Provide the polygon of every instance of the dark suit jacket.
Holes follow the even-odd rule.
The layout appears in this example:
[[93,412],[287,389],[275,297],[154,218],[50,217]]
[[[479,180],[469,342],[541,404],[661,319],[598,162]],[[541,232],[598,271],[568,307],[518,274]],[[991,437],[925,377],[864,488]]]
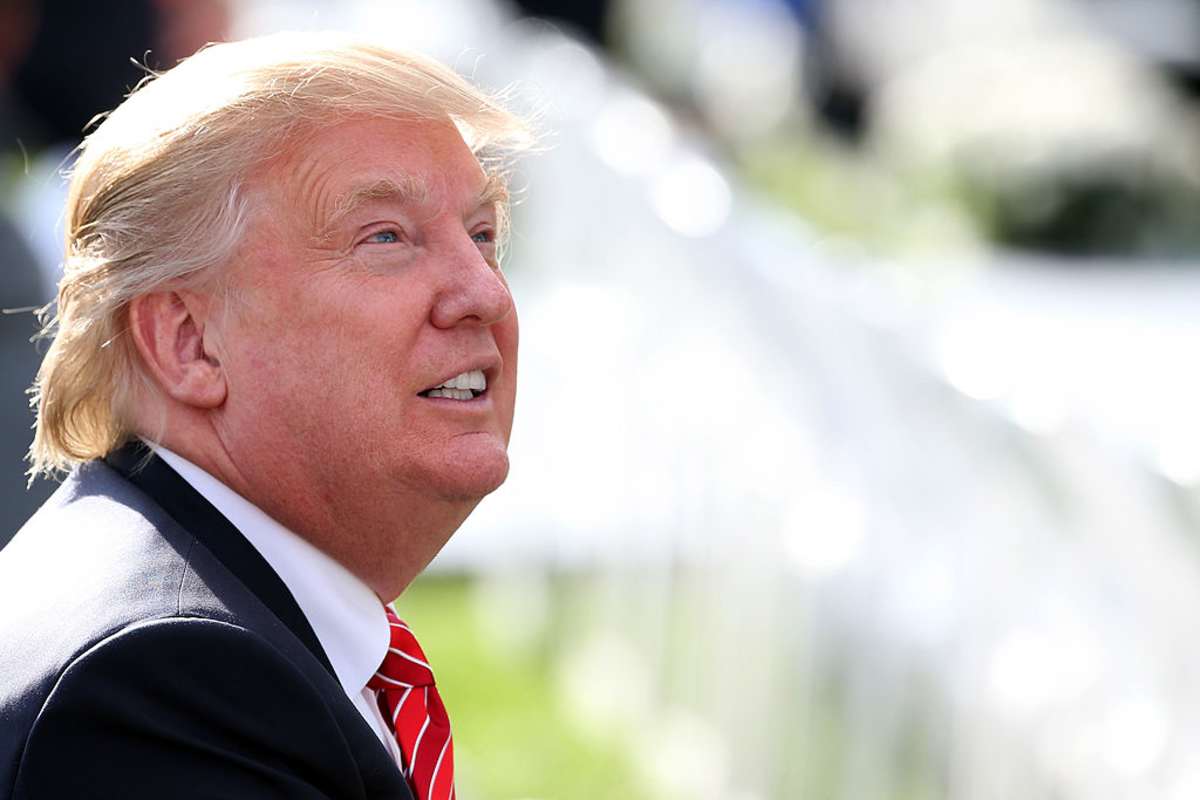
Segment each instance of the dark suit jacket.
[[393,798],[412,800],[397,766],[345,694],[307,620],[278,576],[230,523],[160,459],[145,460],[145,450],[130,447],[78,469],[0,554],[0,800],[63,798]]

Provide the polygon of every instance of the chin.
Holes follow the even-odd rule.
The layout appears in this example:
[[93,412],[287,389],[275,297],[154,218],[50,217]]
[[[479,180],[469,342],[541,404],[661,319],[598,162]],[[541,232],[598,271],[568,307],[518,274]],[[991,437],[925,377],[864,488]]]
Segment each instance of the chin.
[[501,486],[508,475],[509,461],[505,449],[501,447],[489,452],[474,452],[467,458],[456,459],[454,463],[442,464],[436,475],[429,475],[430,487],[443,499],[454,502],[477,502]]

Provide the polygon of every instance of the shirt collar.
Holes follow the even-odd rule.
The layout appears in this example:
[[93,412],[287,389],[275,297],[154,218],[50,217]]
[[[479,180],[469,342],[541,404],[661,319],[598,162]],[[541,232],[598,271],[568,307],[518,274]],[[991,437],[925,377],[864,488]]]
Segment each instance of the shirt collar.
[[390,642],[390,629],[382,603],[370,588],[337,561],[275,520],[201,468],[163,446],[151,444],[156,453],[236,527],[277,573],[289,590],[312,627],[346,693],[351,696],[360,693],[384,659]]

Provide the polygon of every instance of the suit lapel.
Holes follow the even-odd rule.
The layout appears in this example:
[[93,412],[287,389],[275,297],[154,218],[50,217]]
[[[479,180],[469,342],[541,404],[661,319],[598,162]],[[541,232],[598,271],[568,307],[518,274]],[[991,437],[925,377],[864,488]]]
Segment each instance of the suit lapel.
[[228,520],[183,478],[139,441],[122,447],[108,456],[106,462],[160,505],[168,514],[212,553],[225,567],[248,587],[300,640],[332,675],[334,670],[314,631],[283,581],[262,556]]

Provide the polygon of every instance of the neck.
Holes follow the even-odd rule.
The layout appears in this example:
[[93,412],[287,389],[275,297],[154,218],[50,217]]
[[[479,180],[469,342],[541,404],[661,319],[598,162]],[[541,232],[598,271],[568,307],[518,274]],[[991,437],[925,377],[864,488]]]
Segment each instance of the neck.
[[302,464],[277,457],[248,458],[236,457],[215,438],[167,436],[160,443],[217,479],[283,525],[341,563],[386,602],[393,601],[432,560],[472,510],[479,500],[420,497],[403,486],[341,487],[316,485],[306,478]]

